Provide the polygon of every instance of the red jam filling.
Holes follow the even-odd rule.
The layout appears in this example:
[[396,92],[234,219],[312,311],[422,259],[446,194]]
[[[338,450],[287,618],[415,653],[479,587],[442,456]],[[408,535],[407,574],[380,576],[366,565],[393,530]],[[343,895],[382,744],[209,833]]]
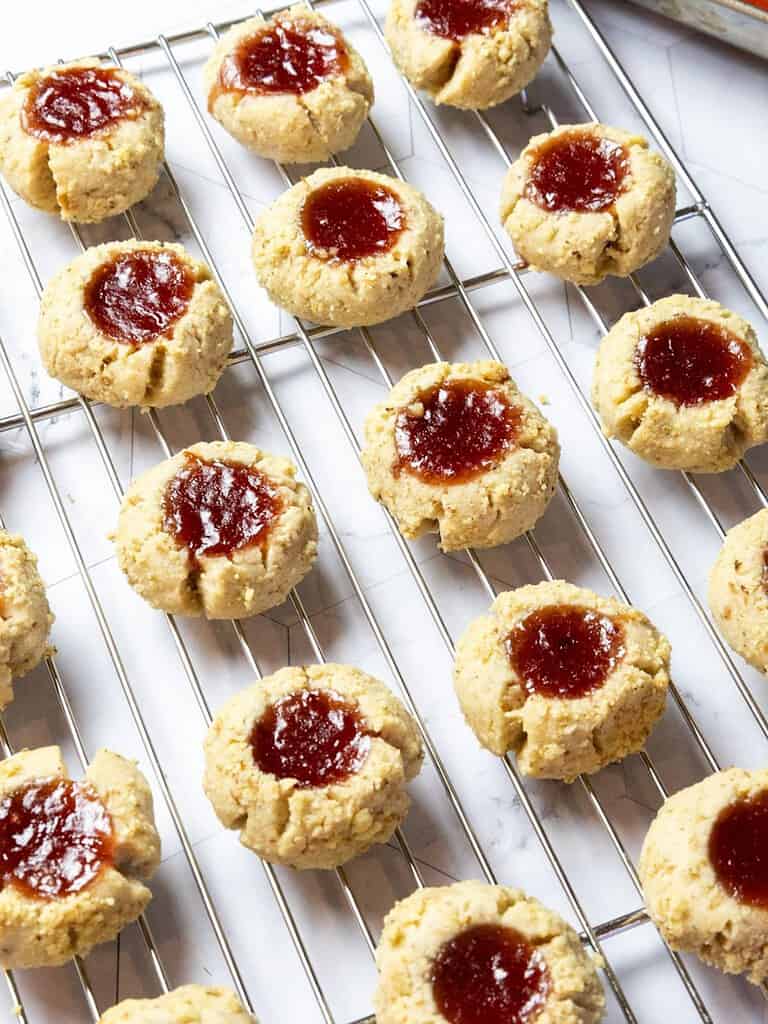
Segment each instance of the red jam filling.
[[280,699],[269,708],[253,728],[250,741],[255,763],[262,771],[283,779],[295,779],[299,788],[321,787],[343,782],[360,769],[369,753],[371,735],[356,707],[334,692],[325,690],[302,690]]
[[738,338],[709,321],[683,315],[665,322],[640,339],[636,351],[636,367],[645,388],[680,405],[694,405],[728,398],[734,394],[752,367],[752,354],[750,348]]
[[93,790],[87,785],[60,779],[32,782],[0,800],[0,875],[3,886],[11,884],[34,896],[51,899],[79,891],[88,886],[113,859],[114,840],[111,818]]
[[506,639],[507,652],[513,667],[529,695],[537,694],[550,698],[580,698],[602,687],[624,653],[624,635],[622,626],[614,619],[585,608],[569,605],[554,605],[533,612],[515,626]]
[[739,800],[724,808],[714,823],[709,839],[709,858],[719,882],[731,896],[742,903],[768,909],[768,790],[750,799]]
[[137,346],[163,335],[170,335],[174,326],[187,311],[194,289],[194,279],[189,269],[171,252],[161,252],[150,250],[137,250],[119,256],[97,268],[85,287],[84,304],[88,316],[101,333],[117,341]]
[[115,69],[93,68],[67,68],[51,73],[34,84],[29,93],[22,112],[22,125],[29,134],[57,143],[64,143],[88,137],[109,128],[123,118],[136,118],[146,107],[146,101]]
[[343,74],[349,66],[348,52],[338,34],[328,27],[311,24],[306,21],[279,21],[241,42],[232,54],[222,62],[216,89],[210,98],[209,107],[222,92],[269,94],[284,93],[300,95],[313,90],[327,77]]
[[216,460],[207,461],[187,451],[184,464],[167,485],[164,500],[164,528],[182,546],[186,547],[195,561],[203,556],[232,556],[235,552],[265,541],[269,530],[280,513],[282,506],[280,497],[272,481],[259,471],[241,464]]
[[421,27],[435,35],[458,42],[470,34],[488,34],[494,29],[506,23],[517,5],[516,0],[419,0],[415,10],[415,19]]
[[432,991],[440,1014],[451,1024],[527,1024],[534,1021],[546,1004],[551,985],[548,968],[541,954],[514,929],[490,924],[482,924],[467,929],[443,945],[434,961],[432,971]]
[[628,154],[624,146],[584,131],[570,131],[545,141],[535,152],[525,188],[526,198],[549,212],[592,212],[605,210],[613,205],[618,197],[625,189],[629,166]]
[[502,392],[490,385],[474,381],[458,380],[447,382],[419,395],[411,406],[401,409],[395,420],[396,472],[406,471],[426,482],[440,484],[466,482],[493,467],[514,443],[520,423],[520,409],[510,406]]
[[352,261],[383,254],[391,250],[406,226],[405,213],[397,195],[390,188],[359,178],[350,178],[332,181],[310,192],[302,207],[302,227],[308,249],[318,257]]

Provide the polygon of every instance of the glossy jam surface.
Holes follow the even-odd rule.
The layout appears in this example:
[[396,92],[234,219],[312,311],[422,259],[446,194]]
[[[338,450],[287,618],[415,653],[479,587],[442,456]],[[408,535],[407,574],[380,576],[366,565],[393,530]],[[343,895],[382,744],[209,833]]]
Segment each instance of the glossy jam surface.
[[309,250],[319,257],[347,261],[354,261],[388,252],[393,247],[406,225],[405,213],[397,195],[387,187],[359,178],[348,178],[329,182],[309,194],[302,209],[302,228]]
[[764,791],[754,798],[736,801],[722,810],[711,830],[709,841],[709,857],[720,884],[735,898],[745,904],[768,908],[768,791]]
[[84,306],[89,317],[100,332],[120,342],[136,345],[155,340],[159,336],[170,334],[174,325],[187,311],[194,289],[194,279],[188,268],[172,253],[147,250],[137,250],[123,255],[98,267],[86,285],[84,296]]
[[520,419],[520,409],[510,406],[503,394],[492,386],[474,381],[457,380],[448,382],[420,395],[411,406],[401,409],[395,420],[396,472],[406,471],[426,482],[437,483],[461,483],[472,479],[495,465],[515,441]]
[[67,142],[87,137],[105,130],[123,118],[134,118],[146,108],[145,99],[113,69],[91,68],[71,68],[54,72],[39,80],[29,92],[22,114],[22,123],[28,133],[53,142]]
[[269,530],[281,511],[281,502],[275,486],[263,473],[240,464],[221,461],[207,461],[187,452],[184,464],[167,485],[164,500],[164,529],[197,560],[202,556],[230,556],[237,551],[265,541]]
[[66,780],[52,779],[26,785],[0,801],[0,875],[3,886],[12,884],[35,896],[51,899],[81,890],[96,878],[104,866],[112,863],[114,840],[110,816],[94,792],[86,785]]
[[254,760],[261,770],[281,778],[295,779],[300,788],[321,787],[344,781],[360,769],[370,750],[370,735],[357,708],[334,692],[326,690],[303,690],[285,697],[273,704],[253,728],[250,739]]
[[459,41],[471,33],[487,34],[495,28],[505,23],[517,5],[515,0],[419,0],[415,9],[415,17],[417,22],[423,29],[443,38]]
[[709,321],[685,316],[667,321],[639,340],[636,352],[636,366],[645,388],[680,405],[694,405],[727,398],[734,394],[751,368],[753,359],[749,347],[739,339]]
[[468,928],[444,945],[433,962],[432,975],[432,990],[439,1012],[451,1024],[528,1024],[536,1019],[546,1002],[550,987],[549,971],[541,955],[515,930],[498,925],[484,924]]
[[348,53],[341,39],[331,29],[306,22],[285,19],[242,41],[231,55],[224,60],[219,73],[218,88],[211,101],[222,91],[263,94],[287,93],[299,95],[311,91],[327,77],[344,73],[349,64]]
[[515,626],[506,639],[507,651],[513,666],[528,693],[553,698],[579,698],[601,687],[624,653],[624,635],[622,626],[613,619],[588,609],[570,605],[553,605],[533,612]]
[[623,146],[604,138],[583,132],[574,131],[565,133],[545,142],[535,151],[525,190],[526,197],[540,207],[551,212],[595,212],[610,208],[624,190],[629,167],[628,154]]

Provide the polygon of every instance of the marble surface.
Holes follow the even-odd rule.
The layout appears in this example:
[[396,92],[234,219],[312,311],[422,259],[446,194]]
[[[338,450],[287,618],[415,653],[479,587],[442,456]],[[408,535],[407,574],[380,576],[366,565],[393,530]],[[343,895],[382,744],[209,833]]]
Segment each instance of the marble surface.
[[[501,762],[480,750],[458,714],[450,682],[451,655],[381,511],[368,497],[355,453],[305,349],[291,346],[263,357],[261,379],[249,361],[230,369],[214,395],[230,434],[289,453],[271,398],[278,403],[305,458],[365,601],[364,606],[323,523],[319,565],[299,590],[324,653],[407,686],[495,873],[578,921]],[[616,448],[616,464],[599,441],[584,401],[599,333],[576,291],[549,277],[530,275],[524,283],[572,377],[572,387],[510,282],[472,292],[472,303],[522,388],[543,404],[562,435],[564,479],[626,591],[673,639],[675,683],[721,764],[764,765],[767,737],[737,690],[735,676],[766,712],[766,682],[739,661],[724,662],[695,608],[719,544],[718,532],[681,476],[656,472]],[[262,1022],[322,1020],[262,867],[215,820],[199,786],[204,719],[164,618],[144,605],[121,578],[107,534],[115,522],[117,498],[84,415],[80,410],[41,422],[39,433],[52,474],[188,836]],[[26,431],[15,428],[0,432],[0,515],[38,551],[56,616],[57,664],[89,753],[104,744],[136,757],[153,780],[165,851],[148,916],[172,982],[229,980],[181,844],[131,714]],[[768,71],[759,61],[627,5],[591,0],[587,4],[764,288],[768,287],[765,105]],[[615,845],[583,786],[525,782],[525,790],[592,924],[635,909],[641,902],[620,852],[633,860],[660,799],[638,757],[596,776],[593,789],[615,830]],[[229,289],[249,337],[258,344],[293,328],[256,288],[248,262],[248,228],[165,61],[156,52],[129,60],[167,106],[169,164]],[[463,277],[494,270],[500,263],[373,32],[353,0],[338,0],[331,10],[367,58],[377,86],[376,123],[403,172],[447,214],[448,255]],[[237,17],[249,11],[240,0],[137,1],[121,7],[87,2],[49,10],[18,7],[0,41],[0,65],[15,69],[215,18]],[[276,872],[339,1024],[369,1013],[374,973],[370,955],[334,875]],[[34,407],[66,396],[40,367],[34,337],[37,296],[6,218],[0,215],[0,331],[25,398]],[[647,925],[605,941],[604,950],[641,1022],[700,1019],[651,925]],[[433,763],[413,787],[414,808],[403,830],[429,883],[482,874]],[[642,128],[590,37],[564,0],[553,0],[558,47],[602,119]],[[357,334],[349,331],[317,342],[315,351],[357,438],[367,409],[386,392],[382,374]],[[452,640],[489,599],[466,557],[442,555],[430,538],[409,546]],[[253,676],[228,625],[180,622],[206,702],[213,709]],[[612,585],[560,492],[535,533],[553,573],[610,593]],[[471,115],[430,110],[494,227],[503,163]],[[77,759],[48,674],[43,667],[21,684],[6,721],[15,747],[60,742],[74,770]],[[156,992],[138,929],[129,928],[119,944],[102,947],[86,963],[102,1010],[119,997]],[[348,878],[375,938],[385,910],[413,884],[402,855],[391,845],[350,864]],[[708,290],[753,320],[764,336],[767,326],[703,224],[679,224],[674,237]],[[163,456],[147,416],[98,408],[94,411],[121,486]],[[315,657],[302,624],[289,604],[244,625],[262,673]],[[674,790],[705,775],[707,767],[673,701],[647,747],[667,788]],[[18,975],[30,1021],[76,1022],[89,1019],[73,969]],[[736,1024],[768,1020],[765,1002],[751,986],[686,961],[713,1020]],[[68,230],[13,198],[12,204],[42,282],[78,250]],[[212,129],[251,216],[284,187],[274,167],[245,153],[216,126]],[[448,358],[484,356],[482,340],[456,298],[424,309],[435,342]],[[374,329],[375,352],[393,378],[431,357],[411,317]],[[135,214],[143,235],[195,243],[165,179]],[[726,527],[757,509],[756,496],[737,472],[697,482]],[[541,568],[522,541],[482,556],[497,589],[540,579]],[[173,449],[217,433],[204,401],[160,414],[162,427]],[[512,101],[489,117],[512,157],[544,123]],[[552,58],[531,90],[533,100],[547,98],[560,119],[584,117]],[[668,254],[640,276],[654,298],[685,286],[679,267]],[[622,482],[617,466],[627,473],[691,587],[683,589]],[[593,288],[591,297],[609,322],[638,302],[627,283]],[[199,102],[201,65],[210,44],[203,40],[174,48],[184,74]],[[346,159],[353,165],[387,169],[381,148],[368,127]],[[124,220],[84,231],[85,243],[128,234]],[[17,413],[14,396],[0,373],[0,417]],[[755,452],[748,464],[768,487],[768,452]],[[0,999],[0,1020],[16,1020],[8,1002]],[[611,994],[608,1021],[625,1019]]]

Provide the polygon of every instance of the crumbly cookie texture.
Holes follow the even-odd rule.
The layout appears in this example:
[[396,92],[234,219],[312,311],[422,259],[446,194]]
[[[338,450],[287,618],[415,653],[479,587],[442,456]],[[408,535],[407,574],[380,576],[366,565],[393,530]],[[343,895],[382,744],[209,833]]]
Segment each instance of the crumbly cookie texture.
[[[154,874],[160,862],[160,840],[154,824],[152,795],[147,781],[133,762],[106,750],[99,750],[85,773],[85,781],[93,788],[111,817],[115,839],[113,864],[104,866],[90,884],[78,891],[52,899],[37,899],[10,883],[0,890],[0,966],[9,969],[59,965],[77,955],[85,957],[95,945],[114,939],[122,928],[138,918],[150,900],[152,894],[143,883]],[[0,762],[0,799],[35,781],[69,778],[59,748],[52,746],[19,753]]]
[[[481,744],[498,756],[513,750],[520,770],[527,775],[571,781],[581,773],[591,773],[642,748],[656,721],[663,713],[669,681],[670,645],[643,614],[634,608],[563,581],[551,581],[501,593],[493,603],[489,614],[475,619],[458,642],[453,682],[465,719]],[[579,606],[619,620],[624,630],[624,652],[602,686],[579,698],[560,698],[528,693],[509,658],[504,642],[512,629],[534,611],[555,605]]]
[[233,992],[223,988],[191,984],[182,986],[154,999],[127,999],[107,1011],[100,1019],[99,1024],[257,1024],[256,1019],[245,1010]]
[[[90,399],[118,407],[161,407],[184,402],[195,396],[212,391],[223,372],[232,345],[233,325],[230,310],[208,267],[192,258],[181,245],[133,240],[122,242],[110,242],[87,249],[49,281],[42,296],[38,325],[38,340],[42,359],[48,374]],[[102,265],[134,251],[169,252],[188,269],[195,283],[187,310],[166,335],[135,345],[115,340],[100,331],[85,309],[85,291],[91,277]]]
[[395,905],[386,918],[376,955],[379,977],[374,1003],[378,1024],[446,1024],[434,999],[431,982],[432,964],[444,944],[470,927],[487,924],[515,929],[542,956],[550,975],[551,987],[545,1003],[536,1015],[536,1024],[596,1024],[604,1018],[605,1000],[595,965],[584,949],[576,933],[566,922],[535,899],[516,889],[474,881],[464,881],[449,886],[421,889]]
[[[437,279],[444,253],[443,220],[420,192],[404,182],[370,171],[338,167],[318,170],[286,191],[258,218],[253,235],[252,255],[257,277],[274,303],[295,315],[323,324],[345,327],[375,324],[390,319],[413,307]],[[404,210],[406,225],[393,247],[386,252],[354,261],[322,258],[310,252],[302,229],[301,218],[303,204],[312,191],[330,182],[349,178],[361,179],[387,188],[396,194]]]
[[[471,547],[491,547],[508,542],[530,529],[545,511],[556,486],[560,450],[555,429],[518,389],[505,366],[492,360],[469,363],[432,363],[409,372],[393,387],[385,401],[376,405],[365,421],[365,446],[361,457],[372,496],[390,510],[404,536],[411,540],[429,532],[439,532],[441,549],[448,551]],[[516,441],[495,466],[466,482],[447,484],[429,483],[406,471],[397,474],[392,470],[397,460],[395,425],[399,412],[417,401],[419,394],[453,380],[468,380],[493,385],[522,414]]]
[[416,12],[419,0],[392,0],[386,22],[386,35],[395,63],[415,87],[427,91],[435,103],[468,109],[484,109],[498,104],[518,93],[533,79],[549,51],[552,35],[547,0],[522,0],[515,4],[506,22],[484,33],[470,33],[458,42],[436,35],[419,22]]
[[[220,821],[227,828],[239,830],[241,843],[268,861],[301,869],[337,867],[367,850],[373,844],[386,842],[404,819],[411,802],[405,784],[418,774],[424,756],[417,725],[399,701],[384,684],[352,666],[329,664],[284,668],[231,698],[219,711],[205,741],[206,768],[203,787]],[[255,724],[275,701],[301,690],[331,690],[357,707],[371,732],[370,750],[362,766],[345,781],[324,786],[301,788],[292,780],[263,772],[255,764],[249,738]]]
[[[533,137],[505,176],[501,200],[501,221],[520,255],[535,270],[549,272],[576,284],[598,284],[608,275],[627,276],[657,256],[668,242],[675,211],[675,177],[671,166],[660,154],[650,151],[646,138],[599,123],[578,125],[563,125],[552,132]],[[526,197],[525,190],[538,147],[551,139],[576,130],[587,132],[623,145],[628,152],[629,168],[626,190],[618,196],[612,208],[598,211],[548,211]]]
[[[732,468],[749,448],[768,441],[768,366],[759,348],[754,330],[747,321],[714,301],[685,295],[673,295],[654,302],[651,306],[625,314],[603,339],[597,354],[593,380],[592,397],[606,436],[618,439],[645,461],[661,468],[706,472],[719,472]],[[645,389],[636,365],[637,347],[642,338],[661,325],[678,317],[691,317],[710,322],[744,342],[752,353],[753,365],[734,394],[728,398],[692,405],[681,405]]]
[[709,579],[709,604],[718,626],[732,648],[759,670],[768,675],[768,509],[763,509],[727,532],[724,544],[711,571]]
[[24,675],[36,667],[43,658],[53,650],[48,643],[49,632],[54,621],[47,599],[44,584],[38,572],[36,556],[30,551],[21,537],[0,529],[0,711],[14,699],[12,680]]
[[98,222],[124,211],[147,196],[156,184],[164,154],[164,117],[161,105],[141,81],[125,70],[117,69],[115,73],[144,99],[145,108],[137,117],[124,118],[103,132],[67,142],[48,141],[27,133],[22,126],[20,115],[31,88],[48,74],[68,68],[101,67],[101,61],[88,59],[28,72],[18,77],[13,86],[0,97],[0,169],[10,187],[33,206],[50,213],[56,213],[65,221]]
[[[295,467],[289,460],[265,452],[249,443],[229,442],[199,442],[142,474],[130,485],[121,506],[115,540],[119,565],[133,588],[154,607],[170,613],[214,619],[251,617],[283,602],[292,588],[309,572],[317,553],[317,525],[308,489],[295,479]],[[184,465],[186,451],[208,461],[218,460],[253,467],[271,480],[282,503],[282,510],[269,530],[264,545],[256,544],[234,551],[232,555],[200,555],[197,569],[185,548],[177,544],[173,536],[164,529],[164,495],[169,482]]]
[[[261,156],[284,163],[323,162],[353,144],[374,100],[373,84],[363,60],[338,29],[322,15],[300,4],[274,15],[268,22],[260,15],[234,26],[221,37],[204,68],[203,77],[210,112],[238,141]],[[321,28],[336,35],[345,46],[349,65],[344,71],[323,79],[315,88],[303,94],[219,91],[218,82],[222,62],[244,41],[259,34],[261,30],[272,26],[277,22],[287,22],[312,29]]]
[[734,801],[752,798],[768,789],[768,770],[751,771],[734,768],[718,772],[668,798],[660,809],[645,838],[639,864],[647,911],[672,949],[694,953],[704,961],[728,973],[745,973],[752,983],[758,984],[768,977],[768,910],[739,902],[721,885],[709,859],[708,847],[711,830],[720,812]]

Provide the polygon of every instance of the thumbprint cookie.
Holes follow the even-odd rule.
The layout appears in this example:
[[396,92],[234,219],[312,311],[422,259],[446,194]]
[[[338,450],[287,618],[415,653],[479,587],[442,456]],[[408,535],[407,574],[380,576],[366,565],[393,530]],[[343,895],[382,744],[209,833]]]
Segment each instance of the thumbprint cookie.
[[147,196],[156,185],[164,153],[164,119],[162,106],[142,82],[124,69],[106,66],[97,60],[85,60],[24,73],[0,98],[0,168],[9,186],[35,208],[59,215],[64,221],[97,222],[121,213]]
[[218,987],[190,984],[182,986],[153,999],[126,999],[106,1012],[100,1019],[99,1024],[256,1024],[255,1018],[250,1015],[231,991]]

